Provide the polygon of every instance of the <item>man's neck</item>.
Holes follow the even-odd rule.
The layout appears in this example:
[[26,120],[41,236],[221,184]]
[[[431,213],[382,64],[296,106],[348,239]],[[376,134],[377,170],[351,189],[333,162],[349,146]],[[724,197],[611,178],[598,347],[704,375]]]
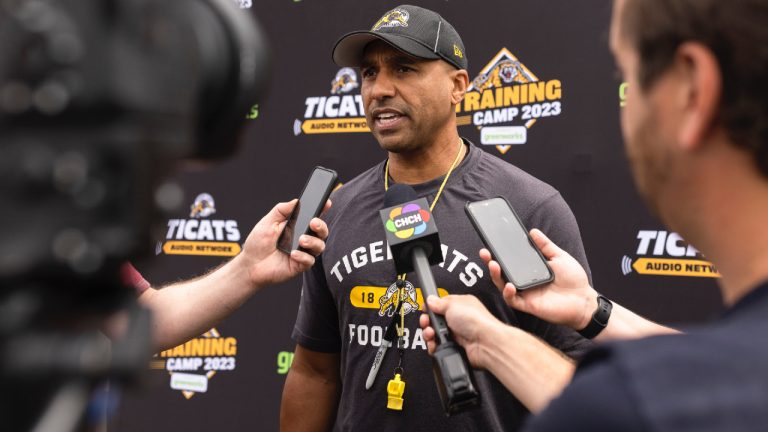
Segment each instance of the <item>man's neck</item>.
[[[720,282],[723,300],[726,305],[731,306],[762,282],[768,279],[768,231],[765,227],[768,220],[768,181],[754,170],[750,156],[739,152],[722,152],[712,159],[700,174],[692,179],[692,188],[699,190],[686,197],[677,197],[689,203],[673,218],[677,221],[672,228],[678,228],[682,235],[704,253],[707,259],[713,262],[722,276]],[[742,167],[739,169],[725,169],[728,167]]]
[[[712,233],[709,240],[714,246],[713,252],[706,257],[713,260],[722,275],[721,285],[724,304],[731,306],[762,282],[768,280],[768,231],[765,226],[768,219],[768,186],[761,195],[746,193],[737,199],[725,199],[720,202],[721,210],[717,211],[719,217],[715,217],[708,227]],[[712,241],[715,236],[719,237],[716,242]]]
[[461,160],[468,150],[457,133],[450,137],[413,152],[389,153],[389,175],[396,183],[411,184],[419,184],[437,178],[446,174],[454,163]]

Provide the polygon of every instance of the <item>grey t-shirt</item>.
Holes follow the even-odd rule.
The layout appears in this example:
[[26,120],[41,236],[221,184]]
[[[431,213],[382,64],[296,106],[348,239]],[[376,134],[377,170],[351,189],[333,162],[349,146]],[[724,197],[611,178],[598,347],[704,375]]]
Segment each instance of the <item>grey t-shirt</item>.
[[[334,431],[490,431],[495,430],[512,431],[519,428],[528,411],[490,374],[484,371],[474,371],[482,401],[480,407],[448,418],[444,413],[432,372],[432,364],[418,324],[419,313],[415,305],[424,308],[419,287],[408,291],[411,301],[402,304],[407,313],[402,375],[406,385],[402,412],[387,409],[387,383],[394,375],[399,356],[395,347],[389,348],[373,387],[366,391],[365,381],[394,309],[390,301],[396,276],[379,214],[384,198],[384,165],[383,161],[344,185],[331,196],[334,205],[325,217],[331,233],[324,252],[310,271],[306,272],[293,339],[302,347],[319,352],[339,352],[342,390]],[[465,202],[503,196],[510,202],[528,228],[539,228],[561,247],[570,253],[589,271],[577,224],[572,212],[556,190],[503,160],[488,154],[468,142],[469,153],[451,175],[433,211],[443,249],[444,262],[432,268],[438,287],[450,294],[474,294],[500,320],[533,333],[567,354],[578,357],[592,344],[568,328],[553,325],[508,308],[477,253],[483,245],[464,212]],[[431,203],[443,179],[439,178],[413,187]],[[415,274],[408,274],[407,279],[417,284]]]

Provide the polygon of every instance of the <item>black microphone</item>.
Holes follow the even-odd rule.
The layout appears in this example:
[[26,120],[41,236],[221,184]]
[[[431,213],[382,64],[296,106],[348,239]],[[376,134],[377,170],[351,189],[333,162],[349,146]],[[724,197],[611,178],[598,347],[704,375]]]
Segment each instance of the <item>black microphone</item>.
[[384,197],[385,208],[379,212],[385,228],[388,243],[398,274],[415,271],[420,282],[426,310],[430,317],[430,322],[436,333],[436,347],[433,357],[433,369],[438,389],[446,414],[450,415],[479,404],[480,400],[464,349],[452,340],[449,329],[443,316],[435,314],[426,304],[426,298],[430,295],[439,296],[434,278],[430,266],[444,261],[436,224],[425,198],[418,198],[413,188],[407,185],[395,184],[388,189]]
[[414,262],[411,257],[416,247],[423,250],[429,265],[436,265],[444,260],[436,225],[432,217],[427,200],[423,198],[418,198],[413,188],[407,185],[395,184],[386,191],[384,199],[384,208],[380,213],[394,261],[397,273],[401,274],[415,271]]

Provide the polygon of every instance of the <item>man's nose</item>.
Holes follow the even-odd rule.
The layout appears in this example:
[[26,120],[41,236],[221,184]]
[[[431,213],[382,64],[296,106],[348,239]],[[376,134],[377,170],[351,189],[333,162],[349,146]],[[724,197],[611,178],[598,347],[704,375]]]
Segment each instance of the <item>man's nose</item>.
[[371,84],[370,94],[372,99],[379,100],[386,98],[393,97],[396,92],[394,82],[390,74],[389,73],[380,71],[376,76],[376,79]]

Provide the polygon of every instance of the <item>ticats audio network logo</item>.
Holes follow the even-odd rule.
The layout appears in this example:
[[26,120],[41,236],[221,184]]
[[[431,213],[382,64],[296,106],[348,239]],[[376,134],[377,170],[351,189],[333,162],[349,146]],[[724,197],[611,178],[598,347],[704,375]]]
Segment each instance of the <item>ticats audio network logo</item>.
[[399,238],[406,239],[424,232],[427,228],[427,224],[430,219],[430,213],[419,206],[418,204],[411,203],[401,207],[396,207],[390,211],[389,218],[385,225],[387,230]]
[[633,260],[631,257],[624,255],[621,261],[621,271],[626,276],[634,272],[640,275],[653,276],[674,276],[719,278],[720,274],[711,262],[704,260],[700,252],[691,245],[687,245],[679,234],[672,232],[652,230],[639,230],[637,237],[639,242],[636,252],[637,257]]
[[207,193],[201,193],[196,198],[190,209],[189,219],[170,219],[167,223],[166,243],[158,242],[156,249],[156,254],[164,253],[170,255],[236,256],[242,249],[239,243],[241,236],[236,220],[207,219],[217,212],[213,196]]
[[370,132],[366,122],[362,98],[359,92],[359,82],[357,73],[354,68],[345,67],[339,69],[331,83],[330,96],[313,96],[305,98],[305,109],[303,120],[295,119],[293,126],[294,135],[307,134],[335,133]]

